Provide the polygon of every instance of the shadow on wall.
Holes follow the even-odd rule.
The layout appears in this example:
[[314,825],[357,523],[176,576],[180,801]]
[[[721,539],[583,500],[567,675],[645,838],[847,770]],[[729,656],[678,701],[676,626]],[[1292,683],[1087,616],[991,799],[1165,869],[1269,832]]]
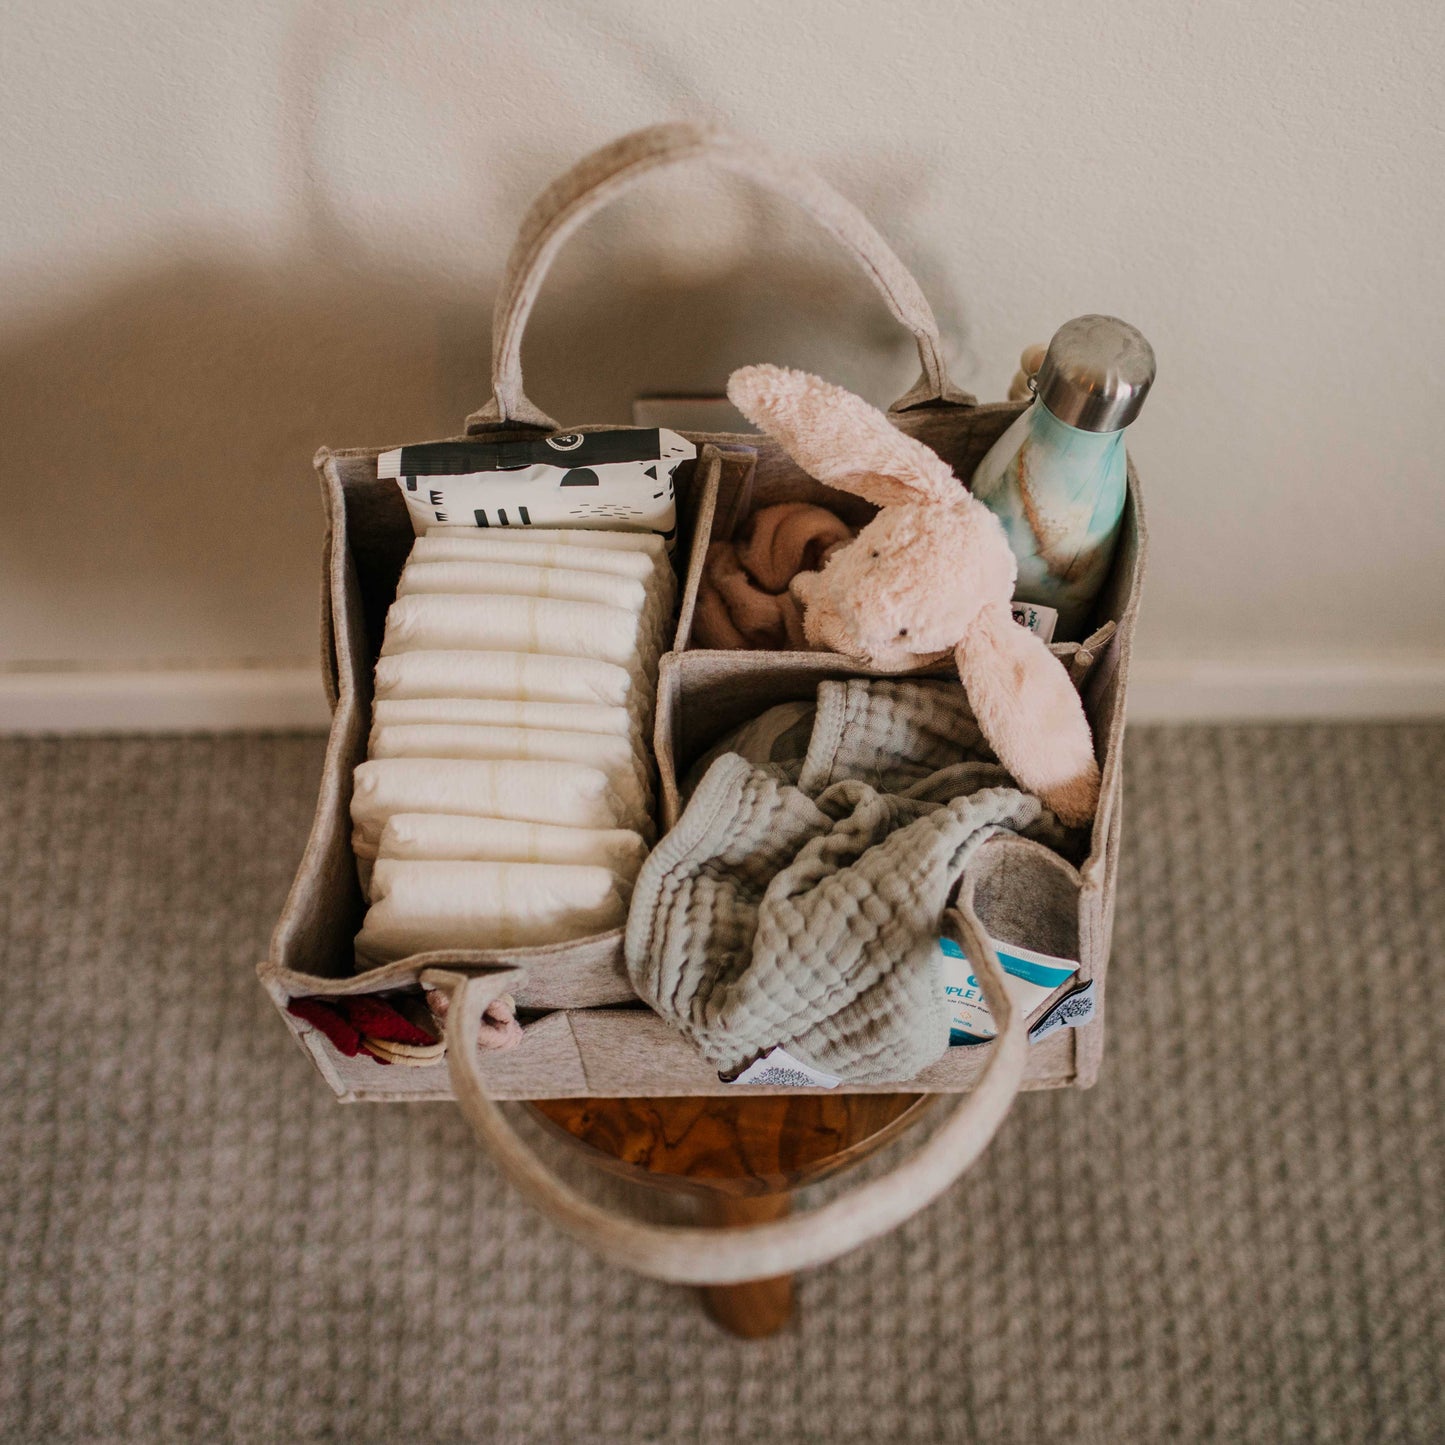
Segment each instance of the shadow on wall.
[[[322,514],[310,458],[318,446],[386,445],[453,434],[487,395],[488,319],[507,237],[533,194],[590,144],[667,113],[729,119],[702,95],[685,44],[579,0],[561,5],[589,38],[582,63],[621,109],[600,111],[587,86],[558,88],[548,126],[539,132],[525,98],[554,90],[559,52],[535,14],[447,0],[362,11],[339,0],[302,0],[289,27],[275,81],[279,129],[274,163],[288,181],[289,250],[168,249],[175,259],[96,294],[84,290],[22,332],[0,333],[0,426],[10,485],[0,537],[0,666],[310,661],[315,651]],[[645,391],[720,390],[734,367],[765,359],[814,367],[884,403],[917,377],[914,348],[860,272],[789,205],[725,176],[701,189],[655,183],[607,208],[562,255],[533,318],[524,352],[531,398],[565,425],[629,420],[631,399]],[[876,218],[912,209],[890,156],[880,153],[874,176],[856,162],[851,194]],[[397,128],[368,97],[398,87],[419,99],[410,127]],[[470,266],[481,243],[491,274]],[[485,95],[470,84],[478,73],[492,77]]]
[[[0,540],[0,666],[310,660],[316,631],[321,509],[310,459],[317,446],[379,445],[456,434],[466,414],[485,399],[489,292],[443,276],[389,271],[348,254],[260,266],[213,253],[136,277],[46,323],[0,338],[0,426],[10,482]],[[646,391],[720,389],[731,368],[761,359],[818,365],[799,337],[858,347],[844,382],[878,394],[905,389],[916,376],[913,348],[849,260],[827,254],[781,254],[765,235],[750,238],[747,254],[698,281],[617,250],[600,267],[590,249],[577,275],[570,256],[535,312],[525,351],[531,397],[565,424],[627,420],[632,397]]]

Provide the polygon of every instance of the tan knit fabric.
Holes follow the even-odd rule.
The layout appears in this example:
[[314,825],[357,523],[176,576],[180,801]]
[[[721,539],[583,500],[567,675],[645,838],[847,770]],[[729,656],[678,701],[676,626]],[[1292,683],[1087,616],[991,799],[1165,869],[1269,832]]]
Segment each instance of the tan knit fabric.
[[[0,1006],[15,1021],[0,1068],[0,1440],[64,1445],[303,1441],[732,1445],[736,1442],[1112,1445],[1116,1442],[1429,1442],[1445,1416],[1445,1072],[1445,1014],[1433,1003],[1445,936],[1444,725],[1132,729],[1106,1064],[1094,1090],[1025,1094],[974,1172],[938,1204],[877,1245],[799,1278],[796,1322],[763,1343],[725,1336],[702,1315],[694,1295],[606,1267],[516,1203],[451,1107],[337,1106],[258,994],[252,973],[310,830],[324,740],[308,736],[0,740]],[[1347,1035],[1331,1023],[1329,1000],[1357,1003]],[[619,1196],[575,1159],[578,1185]],[[66,1028],[41,1006],[66,988]],[[1240,1026],[1245,1004],[1265,1026]]]

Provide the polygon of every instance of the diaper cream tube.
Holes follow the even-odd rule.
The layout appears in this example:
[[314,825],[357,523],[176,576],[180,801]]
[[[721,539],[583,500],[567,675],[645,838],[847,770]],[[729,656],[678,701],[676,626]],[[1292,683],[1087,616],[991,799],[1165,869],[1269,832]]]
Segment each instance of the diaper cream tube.
[[[950,1008],[950,1045],[963,1045],[984,1042],[995,1037],[998,1031],[972,967],[963,951],[951,939],[939,939],[944,985]],[[994,945],[1004,971],[1008,993],[1026,1019],[1044,999],[1078,971],[1079,963],[994,939]]]

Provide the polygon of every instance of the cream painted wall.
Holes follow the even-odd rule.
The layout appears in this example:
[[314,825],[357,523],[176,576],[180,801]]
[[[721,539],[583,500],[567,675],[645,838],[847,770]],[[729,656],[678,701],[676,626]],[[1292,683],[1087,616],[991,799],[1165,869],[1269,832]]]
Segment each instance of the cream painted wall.
[[[1445,519],[1438,423],[1445,377],[1445,185],[1445,13],[1434,3],[994,3],[777,0],[499,3],[495,0],[357,1],[52,0],[10,8],[1,23],[0,420],[6,487],[0,539],[0,666],[309,662],[315,629],[320,512],[308,460],[317,444],[391,443],[450,432],[482,397],[490,298],[513,228],[532,193],[584,150],[625,129],[675,115],[718,119],[801,154],[865,207],[918,273],[951,339],[955,379],[986,396],[1001,396],[1019,349],[1083,310],[1113,311],[1139,324],[1157,345],[1161,381],[1132,439],[1147,485],[1154,549],[1141,652],[1163,667],[1194,658],[1445,657]],[[731,366],[765,358],[810,366],[886,402],[913,379],[911,348],[858,277],[799,221],[733,182],[659,180],[572,245],[539,309],[526,358],[533,397],[565,421],[621,420],[638,390],[719,388]]]

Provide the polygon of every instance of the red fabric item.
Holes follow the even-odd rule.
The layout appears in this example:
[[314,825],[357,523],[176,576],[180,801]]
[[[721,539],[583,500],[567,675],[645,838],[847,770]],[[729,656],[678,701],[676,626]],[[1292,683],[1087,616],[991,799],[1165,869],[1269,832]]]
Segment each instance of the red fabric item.
[[436,1043],[436,1037],[411,1021],[383,998],[376,996],[361,995],[336,999],[335,1004],[351,1025],[362,1034],[387,1042],[420,1045]]
[[337,1050],[345,1056],[354,1057],[360,1052],[362,1045],[361,1033],[326,1000],[313,997],[303,997],[290,999],[286,1005],[289,1012],[321,1031]]

